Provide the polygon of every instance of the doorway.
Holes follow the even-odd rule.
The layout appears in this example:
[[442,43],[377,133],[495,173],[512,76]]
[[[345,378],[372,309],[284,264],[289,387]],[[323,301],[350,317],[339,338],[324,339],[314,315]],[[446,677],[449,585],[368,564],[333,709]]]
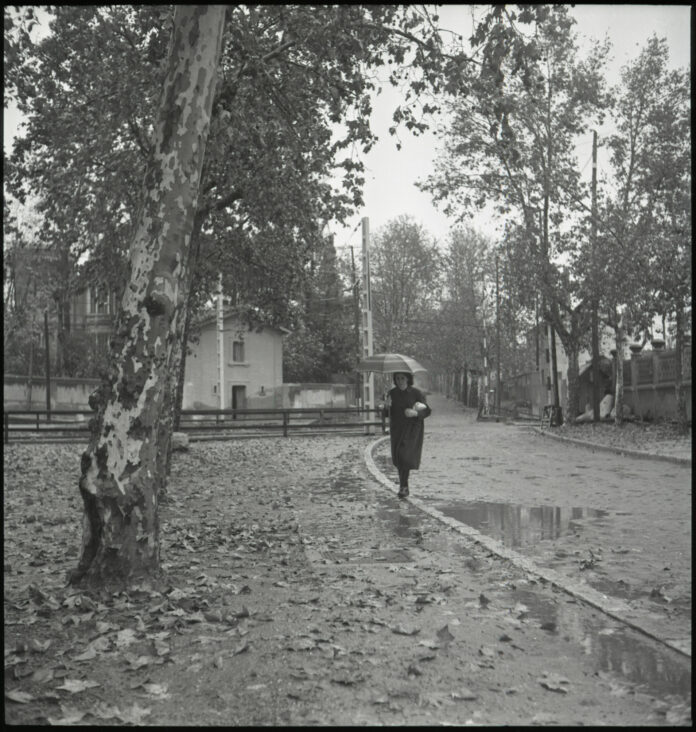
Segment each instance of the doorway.
[[[246,386],[240,385],[232,385],[232,409],[234,410],[246,408]],[[237,415],[233,413],[233,419],[237,419]]]

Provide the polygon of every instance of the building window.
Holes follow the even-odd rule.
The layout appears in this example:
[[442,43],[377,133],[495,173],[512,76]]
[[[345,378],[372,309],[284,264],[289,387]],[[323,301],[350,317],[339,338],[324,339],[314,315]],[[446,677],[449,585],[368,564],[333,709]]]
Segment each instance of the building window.
[[97,353],[102,354],[109,354],[109,349],[110,333],[96,333],[95,336],[95,345]]
[[98,286],[91,286],[89,290],[89,314],[107,314],[110,312],[109,301],[109,295],[106,288]]
[[244,341],[233,341],[233,362],[244,362]]

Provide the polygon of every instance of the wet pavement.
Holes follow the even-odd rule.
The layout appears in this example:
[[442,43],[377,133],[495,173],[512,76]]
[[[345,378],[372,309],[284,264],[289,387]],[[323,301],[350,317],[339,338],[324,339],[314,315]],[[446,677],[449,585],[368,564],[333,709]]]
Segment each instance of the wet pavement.
[[[466,538],[437,526],[438,521],[408,501],[402,501],[366,480],[358,469],[344,469],[335,473],[330,481],[308,485],[310,505],[297,515],[306,536],[312,536],[307,554],[313,565],[344,572],[381,564],[394,573],[422,570],[424,556],[448,557],[456,571],[437,563],[437,572],[451,572],[453,583],[463,578],[453,576],[460,571],[483,577],[495,572],[496,559],[488,552],[486,560]],[[471,597],[458,607],[461,613],[499,612],[506,622],[528,623],[547,637],[555,637],[563,650],[570,644],[589,662],[594,674],[616,695],[646,694],[668,706],[690,708],[691,671],[689,658],[552,586],[521,576],[488,584],[484,597]],[[539,549],[540,542],[553,541],[578,529],[576,523],[605,519],[611,511],[577,507],[565,514],[560,508],[485,501],[446,503],[439,500],[431,483],[426,495],[446,514],[516,548]],[[356,534],[355,523],[362,519],[361,530]],[[533,648],[525,644],[524,649],[513,646],[530,654]],[[429,435],[437,434],[437,424]]]
[[[514,426],[500,422],[476,422],[476,413],[436,394],[430,396],[433,414],[426,423],[425,446],[420,470],[411,474],[411,495],[436,513],[453,518],[546,569],[560,573],[570,587],[591,588],[611,599],[616,597],[628,620],[689,653],[691,642],[691,466],[635,458],[548,439],[529,426]],[[372,450],[375,466],[393,481],[397,475],[390,461],[388,440],[381,441]]]

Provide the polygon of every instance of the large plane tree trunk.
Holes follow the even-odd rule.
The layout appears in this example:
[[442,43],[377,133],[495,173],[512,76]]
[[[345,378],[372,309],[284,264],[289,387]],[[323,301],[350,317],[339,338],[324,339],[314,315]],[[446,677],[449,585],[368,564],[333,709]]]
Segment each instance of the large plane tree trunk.
[[122,300],[112,343],[110,375],[99,391],[90,443],[82,458],[79,487],[84,503],[82,547],[78,566],[71,574],[71,582],[96,587],[124,586],[133,581],[156,576],[159,569],[158,490],[166,476],[162,475],[172,427],[159,428],[166,390],[171,388],[172,351],[185,313],[186,265],[210,120],[225,19],[225,7],[210,5],[175,6],[167,69],[155,131],[155,148],[146,173],[139,223],[130,248],[131,277]]

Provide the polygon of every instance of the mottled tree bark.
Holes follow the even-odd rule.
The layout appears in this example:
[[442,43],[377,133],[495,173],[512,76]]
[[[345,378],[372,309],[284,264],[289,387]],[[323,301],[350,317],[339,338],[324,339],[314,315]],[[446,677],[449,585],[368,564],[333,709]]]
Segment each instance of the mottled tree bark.
[[130,250],[131,278],[123,296],[111,349],[111,370],[100,390],[92,437],[82,459],[79,487],[84,503],[82,548],[79,563],[70,580],[93,586],[125,586],[129,581],[155,576],[159,568],[158,492],[166,478],[165,469],[172,422],[161,423],[165,401],[171,401],[172,354],[184,315],[188,253],[207,139],[225,18],[225,6],[175,6],[167,69],[155,132],[155,143],[145,179],[140,219]]

